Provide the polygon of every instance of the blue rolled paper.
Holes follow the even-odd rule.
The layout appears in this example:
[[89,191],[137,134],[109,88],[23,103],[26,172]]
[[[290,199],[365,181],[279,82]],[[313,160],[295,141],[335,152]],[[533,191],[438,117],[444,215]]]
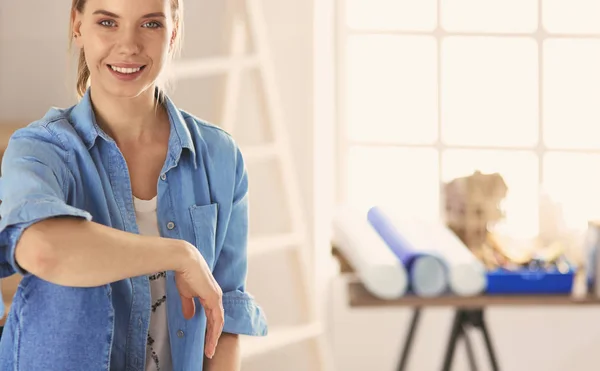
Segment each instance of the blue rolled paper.
[[[367,218],[369,222],[385,242],[394,254],[404,264],[409,276],[409,290],[419,296],[429,297],[438,296],[448,291],[448,270],[444,261],[435,251],[428,251],[428,246],[419,244],[417,239],[413,238],[412,240],[400,232],[395,224],[396,221],[380,207],[376,206],[370,208],[367,214]],[[416,236],[419,232],[415,231]]]

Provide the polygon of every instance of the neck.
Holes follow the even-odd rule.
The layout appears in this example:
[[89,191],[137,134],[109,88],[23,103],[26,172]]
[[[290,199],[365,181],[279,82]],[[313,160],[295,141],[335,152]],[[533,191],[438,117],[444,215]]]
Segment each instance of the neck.
[[162,130],[158,130],[165,121],[167,116],[165,108],[161,105],[157,104],[153,89],[150,88],[138,96],[131,98],[124,98],[112,96],[104,92],[100,89],[91,89],[90,94],[98,124],[104,131],[118,143],[141,143],[151,141]]

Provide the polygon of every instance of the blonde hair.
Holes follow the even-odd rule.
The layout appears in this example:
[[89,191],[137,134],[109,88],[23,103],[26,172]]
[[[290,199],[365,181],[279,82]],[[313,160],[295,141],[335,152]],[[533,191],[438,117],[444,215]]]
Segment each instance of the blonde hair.
[[[171,4],[171,8],[173,15],[175,27],[175,36],[172,43],[171,56],[174,57],[180,53],[183,33],[183,0],[170,0]],[[79,53],[77,68],[77,76],[76,89],[78,97],[80,98],[84,96],[90,82],[90,71],[86,62],[84,49],[82,48]],[[87,0],[72,0],[71,15],[71,19],[69,33],[70,36],[69,49],[71,48],[74,34],[73,25],[76,12],[83,13]],[[159,87],[159,94],[161,97],[164,93],[164,87]]]

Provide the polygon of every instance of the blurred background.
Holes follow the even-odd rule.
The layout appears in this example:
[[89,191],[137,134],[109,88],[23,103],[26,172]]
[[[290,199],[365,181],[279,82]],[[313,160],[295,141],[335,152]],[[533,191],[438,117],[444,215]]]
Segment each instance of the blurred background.
[[[183,53],[173,66],[171,97],[178,106],[233,133],[248,160],[251,194],[251,229],[248,288],[267,312],[271,333],[264,339],[243,339],[244,370],[396,371],[413,310],[399,299],[388,305],[380,300],[370,306],[353,306],[349,284],[361,278],[360,272],[348,272],[332,254],[335,215],[341,207],[353,207],[366,218],[366,210],[378,204],[393,209],[399,218],[443,222],[456,213],[464,247],[490,270],[501,268],[512,272],[529,266],[538,250],[550,246],[578,272],[589,264],[590,228],[600,213],[600,0],[185,0],[185,31]],[[69,1],[25,0],[0,0],[0,124],[3,146],[13,129],[40,118],[51,106],[66,107],[76,103],[74,52],[68,52]],[[578,296],[592,305],[546,304],[488,306],[485,316],[501,370],[596,370],[600,362],[600,310],[586,292]],[[439,370],[443,362],[456,302],[424,308],[406,370]],[[468,331],[481,370],[488,370],[487,354],[480,333]],[[464,341],[458,343],[451,370],[470,370]],[[477,226],[483,225],[483,239],[474,246],[468,241],[469,213],[475,213]],[[489,236],[493,236],[503,263],[477,250]],[[9,306],[16,277],[3,281],[4,300]],[[447,196],[450,182],[462,190],[451,203]],[[357,270],[362,267],[357,254],[348,258]],[[452,262],[452,250],[443,258]]]

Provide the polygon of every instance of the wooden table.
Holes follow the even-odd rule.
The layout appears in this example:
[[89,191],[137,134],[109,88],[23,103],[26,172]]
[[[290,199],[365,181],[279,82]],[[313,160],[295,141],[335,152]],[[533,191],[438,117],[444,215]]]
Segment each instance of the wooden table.
[[480,331],[483,337],[490,362],[493,370],[498,371],[499,366],[492,340],[485,321],[485,308],[493,306],[574,306],[581,306],[600,305],[600,298],[589,296],[578,298],[567,295],[549,295],[491,296],[459,297],[451,295],[432,298],[409,296],[394,300],[385,300],[377,298],[370,293],[355,275],[353,268],[339,251],[333,247],[332,253],[339,260],[342,273],[352,276],[347,286],[350,306],[355,308],[382,307],[413,307],[413,314],[400,357],[397,370],[405,371],[415,334],[420,318],[422,310],[429,307],[452,307],[456,309],[445,353],[442,370],[447,371],[451,369],[454,354],[457,343],[460,338],[464,339],[471,371],[477,371],[477,366],[472,345],[467,335],[467,328],[472,327]]

